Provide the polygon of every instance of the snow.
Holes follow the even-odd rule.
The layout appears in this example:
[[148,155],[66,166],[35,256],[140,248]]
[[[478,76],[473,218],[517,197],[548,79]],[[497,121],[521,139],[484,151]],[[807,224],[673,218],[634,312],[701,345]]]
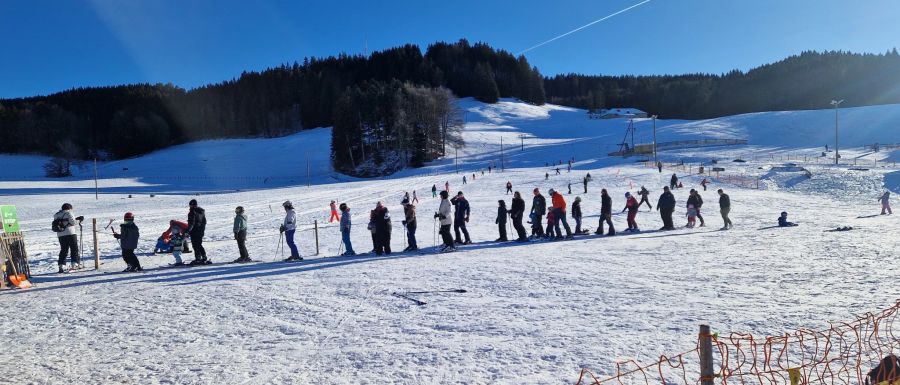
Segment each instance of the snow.
[[[582,196],[586,227],[596,228],[600,187],[609,190],[615,209],[624,206],[623,193],[648,186],[653,202],[674,171],[688,188],[698,188],[701,177],[669,166],[660,173],[632,160],[605,156],[622,140],[627,120],[588,120],[585,111],[553,105],[535,106],[508,99],[489,106],[466,98],[459,103],[466,112],[465,146],[458,151],[458,175],[453,156],[384,178],[356,179],[336,174],[328,167],[327,127],[280,138],[205,141],[178,146],[138,158],[100,164],[100,199],[94,200],[91,168],[61,182],[40,177],[41,157],[1,156],[5,171],[0,181],[0,203],[17,205],[37,286],[29,291],[0,291],[8,312],[0,323],[13,354],[0,355],[0,366],[17,368],[22,383],[265,384],[572,383],[583,366],[601,375],[613,372],[615,360],[631,358],[646,361],[694,347],[698,324],[709,323],[718,332],[739,331],[768,336],[799,328],[814,328],[893,304],[896,297],[886,287],[897,279],[900,268],[885,261],[900,244],[897,216],[878,216],[877,200],[885,187],[900,193],[900,174],[887,150],[858,159],[870,170],[855,171],[818,156],[832,131],[833,110],[759,113],[702,121],[657,121],[659,141],[720,137],[750,140],[750,145],[661,151],[663,161],[707,162],[715,158],[729,173],[761,178],[761,189],[745,189],[713,179],[702,210],[708,227],[659,233],[660,217],[644,207],[636,219],[645,233],[608,238],[591,236],[570,241],[498,245],[494,216],[508,180],[530,202],[530,189],[573,191],[566,201]],[[58,246],[48,224],[63,201],[74,204],[75,214],[97,219],[102,226],[130,210],[143,236],[138,250],[145,274],[115,274],[124,267],[115,241],[106,230],[98,233],[102,270],[54,275]],[[172,261],[170,255],[147,255],[170,219],[185,219],[191,197],[206,209],[209,221],[205,245],[214,262],[237,258],[231,229],[234,207],[241,204],[249,215],[250,257],[267,263],[175,269],[156,268]],[[392,248],[403,250],[400,198],[414,188],[418,196],[418,239],[425,253],[336,258],[340,236],[335,224],[327,224],[329,201],[347,202],[353,210],[353,247],[360,253],[372,248],[365,214],[383,199],[394,217]],[[473,208],[469,229],[475,243],[450,254],[433,254],[432,214],[438,206],[429,189],[449,180],[451,191],[464,191]],[[841,109],[848,150],[840,150],[845,162],[867,153],[863,144],[897,142],[900,105]],[[275,263],[282,201],[293,200],[302,230],[298,235],[303,264]],[[731,195],[734,230],[721,231],[714,191],[721,187]],[[412,295],[428,304],[419,307],[390,293],[459,288],[468,292]],[[800,227],[758,230],[773,225],[782,210]],[[676,224],[684,224],[685,190],[677,190]],[[650,120],[640,120],[636,142],[652,138]],[[315,255],[312,221],[318,220],[320,254]],[[502,156],[506,171],[480,174],[492,162],[499,166]],[[590,193],[582,194],[581,178],[591,172]],[[612,219],[621,233],[626,219],[617,214]],[[839,226],[854,226],[851,232],[823,232]],[[781,168],[791,162],[811,173]],[[560,176],[546,163],[561,161]],[[574,155],[573,172],[567,172],[565,161]],[[85,250],[90,250],[90,229],[86,226]],[[307,154],[312,172],[306,179]]]

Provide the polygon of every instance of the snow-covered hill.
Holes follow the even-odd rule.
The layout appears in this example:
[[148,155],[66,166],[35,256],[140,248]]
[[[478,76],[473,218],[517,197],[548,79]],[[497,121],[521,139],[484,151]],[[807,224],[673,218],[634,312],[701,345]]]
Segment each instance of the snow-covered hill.
[[[64,182],[40,178],[41,157],[3,156],[0,162],[11,165],[0,180],[0,203],[17,205],[37,286],[29,291],[0,291],[0,300],[12,311],[0,324],[16,354],[0,355],[0,366],[18,368],[17,379],[26,383],[269,384],[571,383],[581,367],[608,374],[619,359],[648,359],[693,348],[699,323],[710,323],[715,330],[775,334],[802,327],[814,327],[893,304],[896,296],[886,288],[900,276],[900,268],[883,262],[900,244],[897,216],[879,216],[876,200],[884,187],[900,188],[890,150],[866,156],[859,163],[882,162],[868,170],[852,170],[848,160],[868,153],[859,146],[874,142],[895,142],[898,105],[843,110],[848,147],[842,167],[818,158],[827,139],[811,137],[815,131],[833,135],[833,110],[753,114],[699,122],[657,121],[659,141],[716,137],[749,139],[749,146],[673,150],[660,153],[665,162],[718,160],[730,175],[763,176],[761,189],[744,189],[714,178],[711,189],[724,188],[731,196],[735,229],[721,232],[714,191],[703,192],[706,227],[659,233],[660,216],[643,208],[636,219],[644,233],[610,237],[587,236],[570,241],[521,244],[497,242],[497,200],[510,200],[503,187],[508,180],[529,202],[532,188],[561,190],[569,204],[580,195],[587,228],[596,229],[600,206],[599,189],[608,189],[616,212],[624,205],[623,193],[648,186],[653,204],[672,172],[679,175],[687,188],[698,188],[702,176],[669,165],[662,173],[629,160],[607,156],[624,137],[625,120],[588,120],[584,111],[556,106],[533,106],[509,100],[491,106],[464,99],[467,146],[454,157],[384,178],[361,180],[337,175],[328,168],[328,129],[317,129],[282,138],[198,142],[102,166],[100,199],[93,196],[92,169]],[[138,249],[145,274],[116,274],[123,266],[117,244],[106,229],[98,232],[102,270],[55,275],[58,244],[48,225],[63,201],[74,204],[76,213],[105,224],[133,211],[142,236]],[[197,198],[209,217],[205,246],[215,262],[237,258],[231,231],[234,206],[242,205],[250,216],[250,257],[267,263],[164,270],[170,255],[148,255],[170,219],[185,219],[188,199]],[[418,241],[424,252],[336,259],[340,236],[335,224],[327,224],[329,201],[347,202],[352,208],[354,246],[359,253],[371,250],[371,234],[366,230],[367,212],[383,199],[394,216],[392,248],[403,250],[400,199],[405,190],[418,193]],[[432,187],[449,182],[451,191],[463,191],[473,207],[469,227],[474,243],[450,254],[435,254]],[[290,199],[298,209],[300,253],[309,260],[299,264],[276,263],[282,201]],[[423,307],[390,295],[394,292],[465,289],[467,293],[419,294]],[[812,176],[804,181],[791,168],[773,169],[788,154]],[[786,229],[768,229],[782,210],[802,226]],[[676,224],[684,224],[686,191],[677,189]],[[636,142],[651,138],[651,121],[639,121]],[[506,170],[487,173],[486,166],[503,158]],[[822,230],[849,225],[857,230],[835,234]],[[587,172],[594,177],[585,194],[580,183]],[[621,235],[626,219],[616,214],[613,219]],[[84,228],[86,252],[91,249],[90,228]],[[313,171],[306,187],[306,153]],[[575,157],[574,169],[567,173],[565,160]],[[318,221],[318,256],[312,222]],[[559,173],[544,164],[562,161]],[[780,135],[802,130],[807,134]]]

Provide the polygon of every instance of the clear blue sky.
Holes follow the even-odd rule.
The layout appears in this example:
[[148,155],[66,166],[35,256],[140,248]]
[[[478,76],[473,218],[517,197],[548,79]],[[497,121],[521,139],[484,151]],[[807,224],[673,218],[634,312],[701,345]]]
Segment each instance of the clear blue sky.
[[[635,0],[550,0],[357,1],[107,0],[0,0],[0,98],[45,94],[74,87],[144,82],[169,82],[187,88],[234,78],[245,70],[258,70],[311,56],[363,53],[366,40],[370,51],[414,42],[424,48],[433,41],[479,40],[514,53],[639,2]],[[807,50],[843,50],[881,53],[900,44],[900,0],[653,0],[641,6],[527,53],[528,59],[546,75],[573,72],[592,74],[653,74],[699,72],[721,73],[733,69],[747,69]]]

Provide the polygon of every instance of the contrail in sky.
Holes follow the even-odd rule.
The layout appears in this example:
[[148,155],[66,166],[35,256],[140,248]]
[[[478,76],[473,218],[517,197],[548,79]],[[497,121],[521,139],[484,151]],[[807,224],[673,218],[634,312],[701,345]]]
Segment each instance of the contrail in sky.
[[537,48],[561,38],[608,19],[642,5],[647,3],[652,0],[645,0],[641,2],[633,5],[597,20],[591,22],[587,24],[570,31],[538,44],[528,48],[516,54],[517,57],[522,54]]

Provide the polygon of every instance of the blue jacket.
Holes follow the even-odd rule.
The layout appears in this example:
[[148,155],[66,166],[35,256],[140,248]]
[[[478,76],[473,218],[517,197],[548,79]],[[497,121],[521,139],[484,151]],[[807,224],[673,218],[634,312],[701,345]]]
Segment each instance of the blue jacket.
[[470,212],[470,207],[468,202],[465,198],[461,199],[455,197],[450,201],[455,207],[455,221],[463,221],[469,216]]
[[341,215],[340,224],[340,228],[341,232],[350,232],[351,226],[351,219],[350,210],[348,209],[349,210],[343,212]]

